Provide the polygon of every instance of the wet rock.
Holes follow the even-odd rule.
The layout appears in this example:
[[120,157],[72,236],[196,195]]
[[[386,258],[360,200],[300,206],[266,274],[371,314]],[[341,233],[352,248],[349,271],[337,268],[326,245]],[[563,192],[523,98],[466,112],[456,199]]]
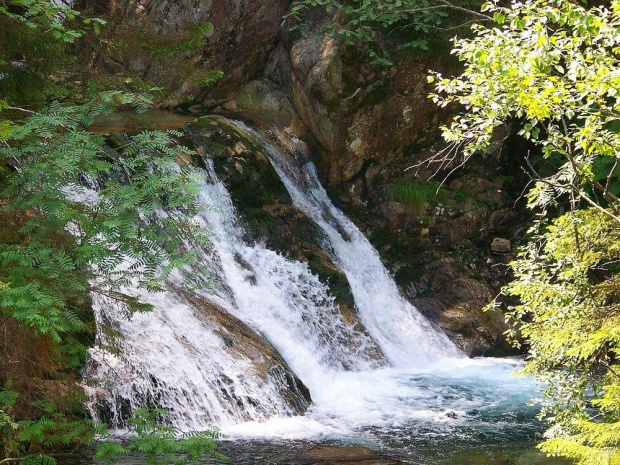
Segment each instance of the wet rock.
[[509,253],[511,249],[511,244],[509,240],[501,238],[494,238],[491,244],[491,250],[496,253]]
[[250,362],[253,369],[246,371],[246,376],[258,377],[264,383],[275,383],[280,385],[280,393],[290,406],[292,414],[303,414],[312,402],[309,391],[303,383],[288,366],[282,357],[270,343],[240,320],[230,314],[220,307],[194,294],[189,294],[179,289],[175,289],[179,296],[183,296],[194,307],[200,310],[211,327],[215,328],[222,338],[223,344],[222,350],[228,351],[236,357]]
[[224,103],[222,114],[249,122],[254,122],[262,126],[272,126],[289,128],[300,134],[305,134],[304,127],[287,96],[271,82],[265,79],[257,79],[249,82],[236,91],[234,99]]
[[335,465],[339,464],[358,465],[398,465],[405,463],[389,458],[380,456],[371,450],[365,447],[338,447],[332,446],[320,445],[315,446],[301,454],[289,463],[291,465]]
[[391,231],[396,231],[408,227],[414,218],[409,214],[410,208],[403,203],[392,201],[382,203],[375,207],[372,211],[373,214],[379,215],[386,219]]
[[[415,295],[409,295],[411,302],[426,316],[432,321],[436,321],[443,330],[448,334],[455,344],[469,356],[494,355],[506,355],[511,353],[511,346],[506,342],[504,334],[508,327],[502,314],[496,310],[484,312],[483,308],[491,301],[494,295],[489,285],[479,279],[473,279],[472,275],[476,276],[475,271],[467,272],[455,259],[443,258],[428,265],[418,271],[415,290]],[[410,294],[411,284],[405,287],[406,295]]]
[[237,102],[235,100],[231,100],[223,104],[223,108],[230,111],[234,111],[237,110],[238,106]]

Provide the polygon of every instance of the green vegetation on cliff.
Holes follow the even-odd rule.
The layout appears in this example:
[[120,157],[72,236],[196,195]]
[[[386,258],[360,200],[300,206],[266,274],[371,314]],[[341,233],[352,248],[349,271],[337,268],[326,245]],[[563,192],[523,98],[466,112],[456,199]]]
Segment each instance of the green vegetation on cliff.
[[[507,316],[513,320],[515,333],[521,335],[529,347],[530,356],[526,371],[547,384],[543,411],[551,425],[540,448],[551,455],[564,455],[586,465],[620,464],[620,266],[620,205],[618,188],[620,156],[620,1],[611,1],[611,8],[587,8],[566,0],[535,0],[502,8],[498,2],[487,3],[483,9],[494,16],[494,27],[474,26],[474,38],[456,40],[454,50],[466,67],[460,76],[447,80],[437,73],[428,78],[437,85],[434,100],[443,107],[455,102],[466,108],[444,131],[444,138],[453,144],[437,157],[451,156],[457,165],[486,150],[493,141],[496,127],[515,121],[521,128],[520,134],[540,149],[525,160],[532,184],[528,194],[529,205],[540,214],[531,231],[532,239],[512,265],[516,279],[503,290],[505,295],[516,297],[518,303],[507,308]],[[547,169],[544,174],[535,168],[539,159],[546,159]]]
[[[304,31],[304,19],[307,12],[320,8],[336,19],[330,26],[331,32],[348,44],[361,43],[368,45],[368,52],[371,63],[380,66],[392,66],[392,63],[381,49],[377,39],[379,30],[388,37],[393,34],[398,38],[399,45],[411,49],[428,51],[437,31],[448,30],[470,23],[472,18],[489,20],[490,18],[478,12],[480,2],[472,1],[455,3],[447,0],[357,0],[352,1],[338,0],[297,0],[293,5],[288,16],[292,17],[297,23],[292,27]],[[450,14],[454,16],[461,15],[464,19],[450,20]],[[454,26],[453,21],[459,24]]]

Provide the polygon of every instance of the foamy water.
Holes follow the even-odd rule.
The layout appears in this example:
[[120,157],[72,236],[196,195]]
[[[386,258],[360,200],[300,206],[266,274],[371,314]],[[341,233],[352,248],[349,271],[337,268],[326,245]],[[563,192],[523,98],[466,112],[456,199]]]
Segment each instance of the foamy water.
[[532,417],[535,410],[528,407],[528,403],[539,390],[530,379],[514,376],[523,363],[514,359],[451,359],[429,367],[425,370],[413,371],[391,368],[367,372],[343,373],[326,381],[324,390],[304,417],[274,418],[263,423],[246,422],[222,429],[229,439],[310,439],[314,440],[353,439],[357,442],[372,442],[376,436],[408,428],[423,428],[431,430],[438,435],[448,435],[460,430],[491,430],[510,426],[518,412],[528,412]]
[[401,295],[394,281],[383,264],[378,253],[363,234],[349,218],[331,202],[317,175],[314,165],[308,162],[302,164],[294,160],[290,160],[256,132],[242,123],[236,123],[244,130],[263,143],[274,168],[297,206],[307,214],[325,234],[324,248],[330,252],[347,277],[362,321],[394,366],[405,368],[421,368],[441,358],[464,356],[442,331],[435,327],[412,305]]

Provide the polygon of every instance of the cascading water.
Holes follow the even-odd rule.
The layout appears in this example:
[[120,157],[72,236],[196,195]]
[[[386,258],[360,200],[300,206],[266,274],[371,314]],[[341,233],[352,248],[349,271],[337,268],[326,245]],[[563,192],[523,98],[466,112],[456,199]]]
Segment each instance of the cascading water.
[[[254,367],[240,355],[226,350],[225,341],[218,333],[216,323],[202,316],[200,310],[171,291],[156,294],[140,293],[131,288],[132,294],[153,305],[153,310],[146,314],[136,314],[128,321],[123,309],[115,301],[95,296],[93,303],[98,325],[115,328],[123,337],[118,343],[118,352],[99,348],[91,350],[91,359],[85,375],[92,381],[99,380],[100,388],[85,388],[90,397],[93,417],[106,419],[116,426],[122,426],[126,416],[136,409],[156,404],[166,410],[168,422],[182,430],[203,429],[214,423],[223,426],[250,420],[263,420],[275,415],[290,415],[296,412],[282,399],[280,392],[287,387],[287,381],[276,375],[264,382],[254,374]],[[109,338],[100,334],[100,344]]]
[[376,344],[367,334],[356,330],[343,322],[327,286],[311,273],[306,264],[288,259],[258,243],[246,244],[242,237],[242,230],[237,220],[235,209],[226,187],[216,176],[211,160],[207,160],[207,174],[209,182],[205,183],[202,195],[203,203],[217,206],[217,210],[208,210],[203,215],[205,225],[212,234],[212,240],[220,258],[223,276],[232,293],[233,300],[231,310],[233,314],[263,334],[277,349],[309,388],[323,384],[326,373],[333,371],[372,369],[382,365],[381,353]]
[[[286,380],[272,377],[263,384],[252,373],[252,368],[243,357],[225,350],[225,340],[217,334],[219,328],[175,289],[181,282],[179,275],[165,294],[151,294],[134,288],[125,291],[154,306],[153,312],[135,315],[128,321],[123,307],[112,300],[94,296],[93,303],[100,332],[100,345],[108,344],[103,328],[114,328],[123,336],[115,342],[120,345],[118,354],[98,348],[92,350],[89,377],[100,380],[105,391],[107,415],[116,424],[122,424],[122,416],[142,406],[155,403],[168,411],[168,419],[180,429],[200,429],[215,421],[220,427],[250,419],[260,421],[272,416],[289,416],[295,413],[281,397],[286,388]],[[210,266],[213,284],[198,291],[201,296],[233,315],[266,337],[284,357],[294,372],[302,374],[304,383],[312,390],[318,390],[329,376],[345,370],[367,370],[385,365],[381,351],[374,340],[367,334],[343,322],[327,286],[311,273],[306,264],[289,260],[259,244],[246,244],[229,194],[208,160],[201,200],[208,208],[199,219],[211,233],[211,246],[204,253],[202,266]],[[102,391],[90,390],[91,396],[102,396]]]
[[[175,277],[166,293],[152,294],[126,289],[154,306],[153,312],[126,319],[121,308],[99,297],[93,299],[103,347],[91,350],[92,362],[87,377],[101,381],[100,388],[86,388],[99,409],[118,424],[133,409],[155,402],[167,410],[169,420],[181,430],[202,429],[212,422],[231,438],[331,438],[390,449],[399,440],[406,446],[414,441],[445,437],[476,438],[530,428],[531,411],[524,421],[513,414],[516,408],[523,410],[534,386],[528,380],[516,380],[509,374],[520,365],[515,360],[468,360],[447,338],[402,297],[373,247],[353,223],[331,203],[311,163],[299,164],[278,151],[254,131],[240,123],[234,123],[266,148],[273,166],[297,206],[318,225],[324,236],[322,245],[347,277],[363,327],[345,322],[327,285],[311,272],[307,264],[288,259],[258,243],[248,243],[226,185],[217,177],[212,160],[207,160],[201,202],[210,207],[197,219],[210,232],[211,242],[200,263],[212,273],[209,285],[189,295],[178,288],[182,276]],[[121,332],[119,352],[105,350],[107,340],[103,327]],[[234,333],[254,334],[253,345],[243,351]],[[253,348],[262,337],[273,351],[268,360]],[[313,403],[303,416],[307,405],[294,374],[309,388]],[[212,305],[217,315],[203,310]]]
[[406,368],[421,367],[445,357],[458,357],[463,355],[442,332],[434,327],[400,294],[396,285],[389,275],[378,254],[368,240],[347,216],[334,206],[320,182],[313,164],[309,162],[299,166],[286,160],[285,156],[259,134],[242,123],[236,123],[244,130],[263,143],[276,170],[296,205],[306,213],[323,231],[327,239],[326,247],[330,250],[345,273],[350,284],[362,321],[394,366]]
[[[401,296],[396,285],[383,265],[377,252],[350,219],[334,206],[320,183],[313,164],[309,162],[301,163],[280,152],[255,131],[242,123],[234,122],[236,126],[256,140],[265,148],[272,164],[297,207],[307,214],[325,234],[322,245],[344,272],[350,285],[361,320],[390,362],[391,366],[357,371],[336,371],[318,385],[309,384],[314,403],[305,416],[285,419],[274,418],[265,423],[247,422],[223,430],[232,437],[254,437],[293,438],[315,436],[360,442],[360,432],[369,431],[364,436],[367,444],[376,444],[377,437],[399,435],[403,431],[416,431],[438,436],[449,435],[456,427],[463,437],[483,431],[516,430],[521,423],[508,419],[514,406],[524,407],[534,386],[527,380],[518,380],[510,375],[519,365],[519,361],[495,359],[468,360],[443,333],[429,322]],[[296,373],[305,381],[308,368],[295,366]],[[288,360],[296,355],[283,347],[281,354]],[[282,336],[276,332],[271,337],[278,338]]]

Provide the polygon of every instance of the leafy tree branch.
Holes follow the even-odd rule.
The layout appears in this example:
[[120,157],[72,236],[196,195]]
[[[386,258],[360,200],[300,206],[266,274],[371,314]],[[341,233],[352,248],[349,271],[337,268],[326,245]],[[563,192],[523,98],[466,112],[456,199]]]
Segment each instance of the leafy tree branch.
[[[567,456],[584,465],[608,465],[620,462],[620,385],[618,359],[620,352],[620,181],[617,168],[620,158],[620,67],[618,52],[620,44],[620,1],[611,1],[610,8],[598,7],[589,9],[567,0],[536,0],[503,7],[497,0],[486,3],[483,11],[494,16],[495,26],[473,26],[474,38],[456,40],[453,51],[465,65],[464,73],[451,79],[432,72],[428,79],[435,84],[434,102],[443,107],[455,104],[464,109],[443,131],[448,147],[427,161],[443,170],[460,165],[488,150],[496,141],[499,126],[515,124],[521,128],[519,134],[539,148],[524,160],[532,185],[527,195],[530,208],[538,210],[538,218],[530,230],[531,238],[511,265],[516,278],[501,293],[516,298],[517,303],[506,308],[506,315],[513,323],[512,337],[521,336],[529,346],[529,361],[525,370],[547,385],[542,414],[551,423],[540,449],[549,454]],[[534,163],[545,163],[545,174],[535,168]]]

